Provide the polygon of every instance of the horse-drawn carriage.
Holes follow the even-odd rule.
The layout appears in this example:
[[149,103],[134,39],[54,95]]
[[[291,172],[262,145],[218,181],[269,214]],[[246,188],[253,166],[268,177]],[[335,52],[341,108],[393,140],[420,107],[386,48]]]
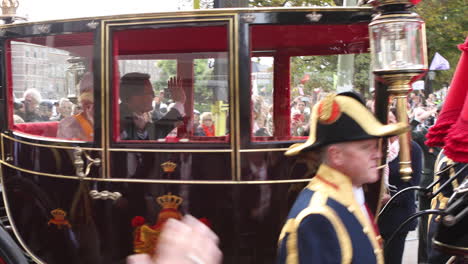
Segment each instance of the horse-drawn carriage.
[[[0,80],[1,171],[4,201],[9,220],[19,243],[36,263],[123,263],[128,255],[136,252],[151,253],[164,221],[189,213],[201,219],[219,235],[225,263],[273,263],[280,229],[295,196],[310,177],[309,164],[304,157],[290,158],[283,155],[287,147],[306,138],[298,130],[300,121],[306,124],[307,108],[326,93],[336,91],[339,79],[346,78],[348,87],[364,87],[357,76],[369,73],[369,24],[373,15],[370,7],[336,8],[317,8],[284,9],[232,9],[112,16],[4,25],[0,27],[0,57],[2,61]],[[179,103],[183,109],[176,118],[158,118],[153,114],[138,117],[121,110],[129,96],[121,79],[131,73],[147,74],[152,86],[150,91],[131,90],[129,95],[142,104],[149,98],[155,112],[168,113]],[[32,103],[41,104],[33,89],[44,99],[71,102],[77,111],[61,120],[56,106],[45,120],[27,114]],[[127,138],[123,122],[147,117],[146,124],[158,131],[161,120],[174,126],[161,136],[146,131]],[[60,132],[66,118],[74,118],[87,136],[81,137]],[[176,76],[186,98],[180,101],[168,94],[171,76]],[[209,112],[214,126],[206,128],[197,120],[198,112]],[[301,111],[291,106],[292,102],[308,104]],[[82,117],[84,100],[88,100],[87,116]],[[15,102],[21,102],[25,109],[15,108]],[[313,62],[316,68],[302,65]],[[199,126],[206,134],[197,134]],[[351,71],[359,65],[360,73]]]

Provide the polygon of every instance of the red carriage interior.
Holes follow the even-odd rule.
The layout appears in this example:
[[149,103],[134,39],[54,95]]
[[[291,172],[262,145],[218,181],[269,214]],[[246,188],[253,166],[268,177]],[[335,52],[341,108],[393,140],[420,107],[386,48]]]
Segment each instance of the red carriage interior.
[[56,137],[58,128],[58,121],[53,121],[49,122],[29,123],[22,123],[14,124],[13,126],[13,130],[28,134],[30,134],[38,136],[49,137],[53,138]]

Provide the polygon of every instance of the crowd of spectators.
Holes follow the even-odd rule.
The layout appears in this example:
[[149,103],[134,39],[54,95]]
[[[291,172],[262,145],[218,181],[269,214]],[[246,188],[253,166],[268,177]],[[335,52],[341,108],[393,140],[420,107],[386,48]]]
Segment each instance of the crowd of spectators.
[[[128,73],[121,77],[119,102],[120,114],[120,140],[158,140],[170,136],[177,137],[177,127],[183,124],[185,96],[180,79],[170,78],[168,82],[168,98],[165,97],[165,89],[155,93],[148,74],[140,73]],[[80,94],[77,105],[73,103],[68,99],[62,98],[55,104],[49,100],[42,100],[40,93],[35,89],[30,89],[25,92],[22,100],[15,103],[15,123],[58,121],[57,137],[67,139],[93,141],[94,105],[91,74],[87,74],[80,83]],[[193,116],[193,126],[191,132],[194,136],[214,137],[216,135],[214,118],[211,112],[200,113],[194,109]]]
[[[437,116],[441,109],[444,99],[442,94],[431,93],[426,97],[423,92],[419,91],[414,91],[409,94],[407,100],[408,103],[407,108],[407,112],[411,126],[412,126],[412,131],[420,131],[426,129],[430,127],[435,123]],[[374,112],[374,105],[373,92],[371,92],[371,97],[366,101],[366,106]],[[392,101],[391,107],[396,108],[395,101]]]
[[[23,99],[14,102],[14,123],[33,122],[37,122],[60,121],[70,116],[79,114],[81,111],[81,106],[72,102],[68,98],[63,98],[57,101],[43,100],[39,92],[35,89],[28,89],[24,94]],[[424,133],[428,128],[434,124],[444,98],[439,95],[434,94],[430,94],[426,97],[421,91],[411,92],[408,96],[408,114],[412,127],[413,133]],[[313,105],[327,94],[326,92],[315,93],[309,96],[305,95],[296,97],[291,100],[290,107],[290,136],[305,136],[308,134],[310,114]],[[255,95],[252,99],[252,113],[253,119],[252,124],[254,136],[274,136],[273,105],[272,100],[266,96],[262,95]],[[210,112],[205,112],[201,113],[194,109],[192,130],[194,136],[213,136],[215,126],[213,117]],[[164,95],[164,91],[162,89],[159,93],[155,94],[152,104],[151,119],[158,120],[167,113],[169,106],[172,102],[167,100]],[[373,99],[367,100],[367,106],[372,109],[373,107]]]
[[[323,92],[315,92],[311,96],[303,95],[292,98],[290,105],[290,135],[294,137],[308,136],[310,113],[314,104],[323,98],[329,93]],[[258,137],[267,136],[274,136],[274,127],[273,104],[272,99],[264,95],[254,95],[252,98],[252,115],[253,119],[252,126],[253,135]]]
[[[399,173],[399,160],[398,156],[400,149],[398,138],[390,138],[387,159],[388,165],[384,172],[384,182],[388,192],[384,197],[382,206],[399,191],[408,187],[418,185],[425,188],[434,180],[434,165],[440,149],[425,146],[426,135],[430,127],[435,124],[445,98],[442,92],[426,95],[420,91],[413,91],[408,96],[408,103],[407,112],[412,131],[411,154],[413,172],[411,181],[403,182]],[[410,193],[395,200],[379,224],[383,238],[388,240],[398,226],[394,222],[401,222],[417,211],[417,207],[422,211],[430,208],[430,199],[422,195],[418,196]],[[424,262],[430,254],[430,238],[428,237],[427,216],[423,216],[419,222],[415,221],[398,232],[387,250],[385,257],[387,263],[401,263],[406,238],[409,231],[414,230],[418,225],[418,230],[420,245],[418,249],[418,259]],[[300,96],[293,99],[290,105],[290,136],[304,136],[308,134],[311,109],[317,101],[328,94],[322,92],[309,96]],[[262,96],[253,96],[252,102],[253,114],[253,136],[273,136],[273,117],[272,112],[273,106]],[[389,107],[394,111],[389,116],[389,122],[395,122],[396,103],[393,99]],[[365,105],[373,111],[374,107],[373,93]]]
[[[441,149],[429,147],[425,145],[426,135],[430,127],[434,125],[441,109],[444,98],[441,93],[436,94],[432,93],[426,96],[420,91],[413,91],[408,95],[407,102],[407,112],[411,129],[411,164],[413,172],[411,180],[407,182],[402,181],[399,172],[398,155],[400,147],[397,139],[394,143],[389,143],[387,158],[388,170],[387,168],[383,179],[387,188],[387,193],[384,197],[383,201],[383,205],[398,192],[408,187],[414,186],[427,187],[434,179],[434,164]],[[428,238],[427,225],[428,221],[427,216],[423,216],[419,222],[415,221],[401,229],[397,232],[395,223],[400,223],[407,219],[416,212],[417,206],[419,210],[425,210],[430,208],[430,199],[423,195],[416,196],[411,193],[400,196],[390,204],[384,216],[379,218],[379,228],[384,241],[393,236],[393,241],[386,247],[385,262],[392,263],[401,263],[405,245],[405,241],[409,231],[415,230],[417,225],[419,238],[418,259],[419,263],[427,263],[428,256],[430,255],[430,238]],[[367,101],[366,106],[374,111],[374,101],[372,97]],[[395,99],[390,103],[390,108],[396,111]]]
[[32,88],[25,91],[22,100],[15,101],[13,106],[14,114],[14,123],[42,122],[55,121],[59,121],[71,115],[75,112],[79,112],[78,105],[74,104],[67,98],[63,98],[57,101],[51,100],[43,100],[41,95],[37,89]]

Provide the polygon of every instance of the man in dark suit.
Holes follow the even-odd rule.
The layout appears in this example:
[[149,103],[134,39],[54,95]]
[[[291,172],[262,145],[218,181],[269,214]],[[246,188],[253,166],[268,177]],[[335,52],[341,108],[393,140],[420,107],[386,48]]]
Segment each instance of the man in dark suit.
[[[394,233],[399,226],[403,222],[416,212],[415,194],[412,191],[398,196],[394,199],[385,212],[379,219],[378,226],[384,241],[387,241]],[[400,168],[399,163],[400,161],[398,156],[388,163],[389,169],[389,184],[395,188],[392,193],[392,196],[398,192],[408,187],[414,186],[418,186],[420,181],[422,169],[422,150],[416,142],[412,141],[411,144],[411,163],[413,172],[411,176],[411,180],[406,182],[402,180],[399,171]],[[385,263],[392,264],[400,264],[402,261],[406,238],[409,232],[415,229],[419,221],[414,220],[396,233],[393,239],[385,248]]]
[[121,101],[120,108],[120,140],[154,140],[166,137],[169,133],[181,123],[184,115],[184,106],[186,98],[182,86],[182,82],[178,79],[174,77],[168,81],[168,87],[171,92],[174,104],[170,106],[168,111],[156,121],[152,119],[151,111],[153,110],[152,103],[155,95],[150,80],[150,75],[142,73],[126,73],[121,79],[120,84],[120,97]]
[[378,146],[379,138],[397,135],[408,130],[408,126],[402,123],[384,125],[379,122],[365,106],[358,96],[348,93],[344,95],[330,95],[315,105],[311,113],[310,130],[309,139],[305,143],[292,145],[285,155],[295,155],[310,151],[317,152],[321,163],[317,172],[308,185],[299,195],[290,212],[279,238],[278,263],[383,263],[383,256],[373,218],[366,205],[362,188],[363,184],[376,182],[379,178],[378,169],[381,152]]
[[[425,144],[426,139],[426,135],[428,131],[427,127],[421,126],[419,130],[412,130],[412,139],[421,147],[423,156],[423,166],[422,170],[421,179],[419,183],[420,187],[426,187],[433,182],[434,178],[434,168],[436,161],[441,149],[438,147],[430,147]],[[428,255],[430,250],[430,241],[428,241],[428,215],[421,216],[420,223],[418,229],[418,235],[419,239],[418,248],[418,263],[427,263],[428,259]],[[431,208],[431,198],[426,196],[424,193],[419,193],[418,200],[419,198],[419,210],[421,211],[426,210]]]

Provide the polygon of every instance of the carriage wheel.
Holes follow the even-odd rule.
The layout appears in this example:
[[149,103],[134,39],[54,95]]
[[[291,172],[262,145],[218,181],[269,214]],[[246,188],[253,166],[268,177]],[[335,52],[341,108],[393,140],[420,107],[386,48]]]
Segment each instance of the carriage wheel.
[[1,226],[0,228],[0,264],[27,264],[29,263],[26,258],[22,250],[6,231]]

